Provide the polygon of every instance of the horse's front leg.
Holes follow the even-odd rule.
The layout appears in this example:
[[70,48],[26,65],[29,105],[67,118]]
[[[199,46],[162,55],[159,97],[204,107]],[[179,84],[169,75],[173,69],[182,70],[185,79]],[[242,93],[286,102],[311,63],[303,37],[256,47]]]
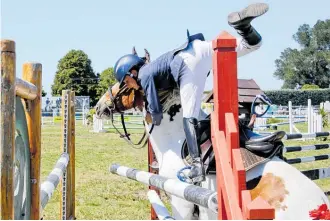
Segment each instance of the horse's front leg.
[[[168,141],[167,145],[162,145],[166,139],[163,140],[163,142],[158,142],[157,133],[157,127],[154,134],[153,132],[149,139],[153,148],[157,160],[159,165],[159,175],[163,176],[168,178],[177,179],[177,172],[181,169],[186,166],[181,158],[181,149],[177,146],[179,145]],[[190,220],[194,218],[192,215],[194,207],[194,204],[187,201],[174,196],[170,196],[171,200],[170,199],[171,204],[173,217],[176,219],[188,219]]]
[[[185,166],[180,156],[180,159],[174,152],[170,151],[167,152],[162,155],[162,163],[158,165],[160,166],[159,174],[162,176],[169,178],[177,179],[177,175],[176,177],[177,172]],[[170,199],[172,210],[172,214],[175,219],[184,220],[189,220],[196,219],[196,217],[193,217],[194,204],[182,199],[175,196],[171,195],[171,201]]]

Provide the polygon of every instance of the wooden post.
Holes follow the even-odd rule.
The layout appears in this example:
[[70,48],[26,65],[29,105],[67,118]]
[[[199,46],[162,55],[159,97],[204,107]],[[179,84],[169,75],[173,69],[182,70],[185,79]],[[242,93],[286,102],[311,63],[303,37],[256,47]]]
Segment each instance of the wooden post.
[[250,219],[270,219],[274,218],[274,209],[260,197],[252,201],[248,191],[245,191],[246,186],[245,181],[245,172],[239,148],[239,136],[237,128],[238,120],[238,91],[237,66],[236,39],[226,32],[222,32],[220,36],[213,42],[213,47],[215,54],[213,58],[214,88],[214,112],[211,116],[211,124],[212,142],[216,160],[217,174],[217,186],[219,208],[218,219],[242,219],[244,217]]
[[0,130],[1,160],[1,198],[0,202],[1,208],[1,220],[14,219],[14,172],[13,168],[15,148],[15,90],[16,68],[15,42],[10,40],[1,40],[1,91],[0,120],[1,126]]
[[60,220],[65,220],[69,219],[70,213],[68,210],[70,206],[70,183],[71,181],[70,176],[71,174],[70,169],[71,161],[71,157],[69,152],[71,148],[72,127],[71,120],[71,94],[70,90],[63,90],[62,93],[62,114],[61,121],[62,119],[61,128],[62,133],[61,142],[61,148],[60,146],[61,152],[63,152],[68,153],[70,158],[68,166],[63,174],[63,177],[61,183],[61,187],[60,213]]
[[31,220],[40,220],[41,215],[40,198],[40,187],[41,183],[40,176],[41,160],[40,162],[41,154],[41,109],[42,87],[42,65],[39,63],[24,63],[23,66],[23,80],[33,84],[37,87],[37,95],[34,100],[27,100],[25,109],[28,129],[30,151],[31,169]]
[[[222,32],[213,42],[213,48],[215,52],[213,58],[213,64],[214,104],[214,112],[211,116],[212,122],[215,121],[215,125],[217,128],[212,127],[212,141],[214,149],[229,148],[228,150],[222,150],[226,152],[227,156],[220,156],[226,158],[230,165],[230,170],[223,174],[225,177],[233,175],[231,168],[232,167],[231,156],[233,147],[239,148],[239,143],[237,129],[231,125],[230,129],[226,127],[225,116],[226,113],[233,113],[234,118],[234,122],[238,123],[238,90],[237,67],[236,39],[227,32]],[[232,216],[239,216],[240,211],[236,208],[225,208],[226,198],[227,194],[234,194],[232,193],[227,193],[228,190],[221,188],[220,182],[225,182],[225,180],[220,179],[220,166],[219,156],[217,156],[218,152],[215,150],[217,166],[218,199],[219,208],[218,219],[226,219]],[[213,137],[220,131],[224,131],[226,136],[227,142],[230,146],[225,145],[220,147],[216,146],[220,139]],[[228,136],[228,132],[232,133],[232,136]],[[225,211],[231,211],[230,215]],[[230,210],[234,209],[234,211]]]
[[69,162],[70,180],[71,178],[70,187],[71,190],[70,195],[70,201],[68,202],[69,214],[70,214],[69,219],[74,221],[75,217],[75,92],[71,92],[71,106],[70,110],[71,120],[71,136],[69,154],[70,158]]
[[225,113],[233,113],[234,115],[235,122],[238,122],[238,91],[237,68],[236,38],[232,36],[228,33],[224,31],[213,42],[213,48],[215,52],[213,59],[213,72],[214,78],[213,82],[214,86],[214,111],[218,113],[219,131],[226,131],[224,116],[225,116]]
[[[149,140],[148,141],[148,172],[156,174],[158,173],[150,166],[155,160],[155,155],[153,151],[152,146]],[[151,215],[150,219],[153,220],[158,220],[158,217],[152,206],[150,206],[151,210]],[[160,195],[160,191],[153,187],[148,186],[150,190],[155,190],[158,195]]]

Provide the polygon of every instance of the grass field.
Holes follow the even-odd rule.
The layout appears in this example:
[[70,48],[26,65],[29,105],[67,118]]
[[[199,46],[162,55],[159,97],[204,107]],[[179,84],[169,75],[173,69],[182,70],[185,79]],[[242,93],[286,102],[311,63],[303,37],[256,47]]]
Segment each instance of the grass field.
[[[149,213],[150,209],[148,200],[146,196],[147,187],[137,182],[126,179],[109,173],[108,167],[113,163],[119,163],[123,165],[144,170],[147,170],[147,149],[145,148],[138,150],[131,147],[115,133],[92,133],[88,131],[92,129],[82,126],[80,122],[77,122],[76,129],[76,215],[77,219],[87,219],[91,220],[98,219],[126,219],[130,220],[145,219],[149,219]],[[60,143],[61,137],[60,124],[43,126],[42,131],[42,153],[41,164],[42,181],[44,181],[49,173],[53,168],[60,154]],[[44,219],[59,219],[59,187],[43,212]],[[297,165],[298,168],[303,170],[313,168],[330,167],[330,160],[325,160],[311,163],[306,163]],[[310,155],[317,155],[330,153],[330,149],[321,151],[313,151],[287,154],[291,158]],[[330,179],[318,180],[317,183],[323,190],[330,190]],[[326,141],[310,141],[304,143],[326,143]],[[286,142],[287,145],[302,143],[301,141],[292,142]],[[306,125],[301,125],[302,132]],[[136,139],[141,137],[137,135],[134,135]]]

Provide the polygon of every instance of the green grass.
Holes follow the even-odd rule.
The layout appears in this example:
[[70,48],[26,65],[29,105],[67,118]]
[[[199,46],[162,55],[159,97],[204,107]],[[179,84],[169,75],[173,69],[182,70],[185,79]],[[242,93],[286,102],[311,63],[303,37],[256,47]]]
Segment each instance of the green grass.
[[[150,206],[146,195],[148,188],[144,185],[109,173],[109,166],[113,163],[117,163],[127,166],[147,171],[147,147],[139,150],[131,148],[123,139],[119,139],[119,135],[114,133],[91,133],[92,127],[81,126],[81,122],[77,122],[76,127],[76,215],[77,219],[92,220],[96,219],[100,220],[123,219],[135,220],[150,219]],[[49,173],[53,168],[60,154],[61,132],[59,124],[43,126],[42,131],[42,150],[41,167],[42,181],[44,181]],[[58,187],[52,198],[43,212],[44,219],[49,220],[59,219],[59,210],[60,204],[59,193],[60,191]],[[330,167],[330,160],[321,161],[296,165],[299,169],[306,169],[326,167]],[[330,153],[329,149],[323,151],[292,153],[286,155],[291,158],[302,156]],[[318,180],[317,183],[323,190],[330,190],[330,179]],[[140,139],[141,134],[131,135],[136,142]],[[284,142],[288,145],[300,144],[301,141],[289,142]],[[317,144],[321,141],[313,141]]]
[[[138,150],[134,149],[127,145],[125,141],[119,138],[118,134],[110,133],[92,133],[88,131],[92,128],[83,127],[78,123],[76,127],[76,215],[77,219],[145,219],[149,219],[149,213],[150,209],[148,200],[146,196],[147,188],[146,186],[109,173],[108,169],[111,164],[116,162],[126,166],[140,169],[147,170],[147,149],[145,148]],[[56,125],[44,126],[42,130],[42,156],[41,160],[42,168],[42,180],[45,180],[48,174],[53,168],[60,154],[60,125]],[[59,219],[59,188],[57,188],[54,195],[43,212],[44,219]],[[135,136],[135,139],[140,138]]]

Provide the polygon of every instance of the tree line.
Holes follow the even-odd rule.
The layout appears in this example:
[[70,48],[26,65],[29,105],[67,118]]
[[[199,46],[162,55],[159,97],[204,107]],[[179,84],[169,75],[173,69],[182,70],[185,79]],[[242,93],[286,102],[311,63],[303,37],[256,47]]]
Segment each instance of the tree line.
[[[281,54],[279,58],[275,60],[276,69],[272,76],[283,81],[282,89],[302,89],[329,88],[330,82],[330,19],[326,20],[318,20],[312,28],[307,24],[302,24],[292,38],[299,44],[299,48],[286,48]],[[100,73],[96,73],[91,66],[91,61],[86,53],[81,50],[70,50],[64,57],[59,60],[56,73],[51,89],[52,96],[60,96],[62,90],[69,89],[74,90],[77,96],[90,96],[91,106],[95,105],[100,97],[105,93],[108,88],[116,82],[114,75],[114,71],[112,66],[104,70]],[[47,94],[43,90],[43,95]]]
[[309,24],[304,24],[299,27],[297,32],[293,35],[293,39],[299,44],[299,48],[287,48],[281,53],[280,58],[275,60],[276,72],[272,75],[277,78],[284,81],[282,89],[298,89],[302,87],[307,88],[329,88],[330,84],[330,20],[328,19],[324,21],[318,20],[312,28]]
[[86,53],[81,50],[70,50],[64,57],[60,59],[57,66],[57,70],[55,76],[54,81],[51,87],[51,92],[52,96],[60,96],[62,91],[66,89],[70,89],[74,91],[76,96],[90,96],[91,107],[95,105],[100,97],[105,93],[108,88],[116,82],[114,75],[114,71],[112,67],[107,68],[100,73],[95,73],[91,65],[91,61]]

